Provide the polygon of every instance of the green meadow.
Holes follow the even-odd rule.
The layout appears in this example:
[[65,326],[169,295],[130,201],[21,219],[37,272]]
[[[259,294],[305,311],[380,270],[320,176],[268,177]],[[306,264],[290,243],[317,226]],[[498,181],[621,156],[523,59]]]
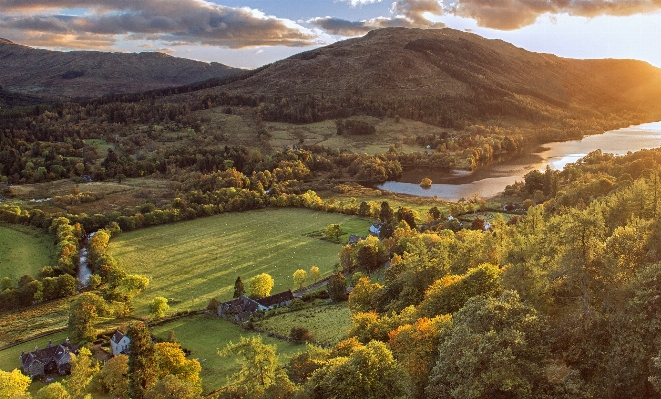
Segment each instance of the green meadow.
[[38,229],[25,226],[8,224],[0,224],[0,278],[6,277],[10,277],[15,284],[20,277],[27,274],[35,277],[40,268],[52,264],[55,253],[55,248],[52,237]]
[[[150,329],[154,335],[166,340],[170,331],[174,331],[174,338],[180,343],[182,347],[191,350],[190,359],[199,359],[202,369],[200,373],[204,392],[209,392],[219,388],[228,383],[228,378],[241,369],[238,356],[220,357],[217,352],[222,349],[230,342],[238,342],[241,336],[248,337],[259,335],[258,333],[247,331],[236,325],[214,316],[206,315],[198,315],[179,319]],[[295,344],[287,341],[279,340],[261,334],[264,343],[277,346],[280,364],[284,365],[292,355],[305,350],[305,344]]]
[[155,297],[160,296],[170,299],[171,311],[202,308],[214,297],[221,301],[232,299],[235,278],[241,276],[247,291],[249,279],[258,274],[267,273],[274,277],[275,283],[272,294],[293,288],[293,273],[299,268],[309,271],[311,266],[318,266],[323,276],[330,275],[342,246],[315,237],[330,223],[339,223],[346,232],[342,242],[346,242],[349,233],[365,235],[372,221],[352,216],[319,212],[309,210],[284,208],[225,214],[125,233],[110,242],[110,252],[124,270],[132,274],[143,274],[151,278],[148,289],[134,299],[137,315],[147,315],[148,305]]

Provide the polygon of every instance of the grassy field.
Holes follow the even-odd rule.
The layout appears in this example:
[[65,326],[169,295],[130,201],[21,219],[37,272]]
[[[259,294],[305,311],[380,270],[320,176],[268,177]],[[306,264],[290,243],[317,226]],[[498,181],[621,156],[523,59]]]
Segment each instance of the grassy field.
[[256,325],[260,328],[283,335],[288,336],[292,327],[304,327],[308,329],[316,342],[320,342],[333,345],[345,338],[348,331],[351,328],[350,313],[346,303],[324,305],[308,308],[298,311],[282,313],[259,322]]
[[241,275],[247,290],[249,278],[261,273],[268,273],[275,279],[274,294],[293,287],[292,273],[300,268],[308,271],[312,265],[317,265],[324,276],[330,274],[335,263],[339,261],[340,245],[308,236],[332,223],[340,223],[347,232],[365,235],[371,221],[345,215],[324,213],[300,209],[270,209],[239,213],[231,213],[168,225],[164,225],[123,234],[111,241],[110,252],[127,272],[147,275],[151,281],[148,289],[134,300],[137,315],[146,315],[148,304],[157,296],[175,299],[170,303],[172,311],[204,307],[213,296],[223,301],[232,299],[233,287],[236,277]]
[[0,347],[10,343],[29,338],[42,333],[66,326],[67,324],[70,298],[50,301],[26,308],[0,313]]
[[[214,316],[204,315],[195,315],[152,328],[152,333],[160,338],[166,339],[169,331],[173,331],[176,340],[185,348],[191,350],[190,358],[197,358],[201,362],[202,370],[200,374],[202,380],[204,392],[209,392],[226,384],[228,377],[240,370],[240,364],[237,363],[238,357],[220,357],[216,351],[225,347],[230,341],[237,342],[241,336],[248,337],[256,334],[245,330],[238,326]],[[275,339],[262,335],[264,344],[276,344],[281,365],[288,361],[287,357],[305,349],[305,345],[292,343]]]
[[0,224],[0,278],[5,277],[11,277],[15,284],[19,278],[26,274],[35,276],[41,267],[54,264],[55,248],[53,242],[53,238],[39,229],[24,226],[8,224]]

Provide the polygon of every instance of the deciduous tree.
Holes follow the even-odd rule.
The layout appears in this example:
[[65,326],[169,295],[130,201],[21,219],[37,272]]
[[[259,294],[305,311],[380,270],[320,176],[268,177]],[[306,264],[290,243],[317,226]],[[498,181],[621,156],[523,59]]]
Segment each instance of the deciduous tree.
[[269,296],[272,289],[274,285],[274,281],[272,277],[268,274],[262,273],[250,279],[249,284],[250,292],[250,298],[257,299]]

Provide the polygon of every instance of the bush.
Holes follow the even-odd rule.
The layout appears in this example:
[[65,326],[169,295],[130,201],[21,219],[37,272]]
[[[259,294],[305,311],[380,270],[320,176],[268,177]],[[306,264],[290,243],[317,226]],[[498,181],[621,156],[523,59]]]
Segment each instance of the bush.
[[304,305],[305,307],[305,303],[302,299],[298,298],[296,298],[290,303],[289,308],[293,311],[297,311],[303,309]]
[[307,328],[303,327],[292,327],[290,333],[290,337],[292,340],[301,342],[304,341],[312,341],[313,339],[312,335],[311,334]]

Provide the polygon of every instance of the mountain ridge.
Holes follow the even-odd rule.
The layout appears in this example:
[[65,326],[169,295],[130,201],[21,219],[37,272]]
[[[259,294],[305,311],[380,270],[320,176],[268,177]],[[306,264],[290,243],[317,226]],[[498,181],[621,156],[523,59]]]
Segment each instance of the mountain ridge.
[[31,48],[0,38],[0,84],[6,91],[24,95],[35,96],[44,100],[63,101],[98,97],[109,94],[120,94],[141,92],[168,87],[190,84],[199,81],[227,76],[243,71],[215,62],[209,63],[174,57],[158,52],[124,53],[89,51],[77,51],[65,52]]

